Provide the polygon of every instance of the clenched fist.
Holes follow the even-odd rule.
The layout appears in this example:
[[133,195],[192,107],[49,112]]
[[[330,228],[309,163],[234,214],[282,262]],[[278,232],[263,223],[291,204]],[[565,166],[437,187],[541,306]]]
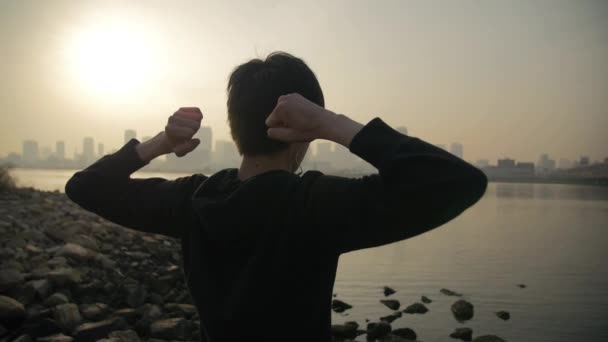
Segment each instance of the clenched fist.
[[201,110],[196,107],[182,107],[169,118],[164,133],[166,139],[166,143],[171,152],[174,152],[178,157],[182,157],[195,149],[200,144],[200,140],[193,137],[199,129],[200,127],[203,116]]

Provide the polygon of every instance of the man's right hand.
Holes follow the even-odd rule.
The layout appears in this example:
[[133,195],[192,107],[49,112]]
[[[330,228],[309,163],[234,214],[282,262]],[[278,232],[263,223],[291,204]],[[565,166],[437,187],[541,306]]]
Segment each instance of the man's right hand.
[[308,100],[299,94],[295,93],[286,95],[280,96],[276,106],[270,115],[266,118],[266,124],[268,127],[267,134],[270,138],[286,142],[310,142],[316,139],[324,139],[333,141],[347,147],[354,136],[363,126],[347,117],[345,115],[337,114],[318,105]]

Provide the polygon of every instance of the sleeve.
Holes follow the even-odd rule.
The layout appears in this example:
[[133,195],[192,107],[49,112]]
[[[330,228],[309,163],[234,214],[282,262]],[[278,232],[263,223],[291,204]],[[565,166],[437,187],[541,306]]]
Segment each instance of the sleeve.
[[378,246],[402,240],[418,235],[440,226],[456,217],[483,197],[487,184],[487,179],[483,172],[456,156],[422,140],[399,133],[378,118],[374,118],[357,133],[349,146],[349,150],[378,169],[378,173],[358,178],[348,178],[321,174],[311,188],[308,205],[312,212],[312,218],[321,238],[339,253]]
[[158,177],[143,179],[132,179],[129,175],[148,164],[140,159],[135,149],[139,141],[132,139],[115,153],[104,156],[94,163],[83,170],[77,172],[66,182],[65,191],[68,197],[83,208],[113,222],[132,229],[179,238],[186,220],[189,200],[196,187],[208,177],[199,174],[172,180],[168,180]]

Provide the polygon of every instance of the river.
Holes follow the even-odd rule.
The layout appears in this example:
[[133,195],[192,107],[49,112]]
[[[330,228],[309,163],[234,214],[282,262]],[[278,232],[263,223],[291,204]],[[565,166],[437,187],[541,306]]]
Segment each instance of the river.
[[[431,310],[423,315],[406,315],[392,323],[394,328],[412,327],[423,341],[455,341],[447,336],[457,327],[471,327],[475,335],[496,334],[510,341],[558,342],[563,341],[608,341],[608,266],[608,187],[542,184],[491,183],[483,199],[456,219],[442,227],[418,237],[378,248],[352,252],[341,257],[335,288],[338,298],[354,306],[347,315],[333,314],[334,324],[354,319],[364,325],[366,319],[375,320],[392,312],[378,302],[382,297],[382,285],[389,285],[398,291],[390,297],[401,301],[402,307],[420,300],[420,295],[426,295],[434,301],[427,307]],[[44,190],[62,190],[73,170],[48,170],[14,169],[12,173],[20,186],[30,186]],[[463,293],[465,298],[475,305],[475,318],[463,324],[459,323],[451,316],[450,306],[456,299],[438,293],[444,287]],[[136,173],[134,177],[155,177],[176,178],[185,174]],[[511,312],[510,321],[502,321],[493,314],[501,309]],[[527,284],[526,288],[519,288],[516,284]]]

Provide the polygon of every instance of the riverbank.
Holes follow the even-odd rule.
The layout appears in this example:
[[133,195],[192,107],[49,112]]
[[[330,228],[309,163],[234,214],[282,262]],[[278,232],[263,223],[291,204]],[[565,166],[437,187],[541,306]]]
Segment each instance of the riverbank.
[[[178,241],[164,236],[140,233],[114,224],[81,209],[60,192],[45,192],[27,188],[19,188],[0,193],[0,341],[110,341],[198,341],[200,332],[197,310],[193,305],[182,276]],[[332,326],[335,341],[348,341],[352,339],[375,341],[412,341],[418,339],[412,328],[393,329],[390,323],[408,315],[424,315],[432,305],[432,299],[422,297],[419,303],[409,303],[403,307],[393,296],[394,290],[388,288],[377,298],[387,309],[387,315],[366,322],[349,322]],[[456,320],[465,322],[473,317],[473,304],[460,300],[459,294],[448,290],[437,291],[437,296],[454,296],[454,305],[442,309],[452,311]],[[444,335],[469,342],[475,334],[471,329],[464,327],[453,331],[446,331]],[[331,308],[336,312],[357,311],[337,296]],[[502,341],[498,338],[480,336],[473,341]],[[504,312],[495,319],[505,319]]]

